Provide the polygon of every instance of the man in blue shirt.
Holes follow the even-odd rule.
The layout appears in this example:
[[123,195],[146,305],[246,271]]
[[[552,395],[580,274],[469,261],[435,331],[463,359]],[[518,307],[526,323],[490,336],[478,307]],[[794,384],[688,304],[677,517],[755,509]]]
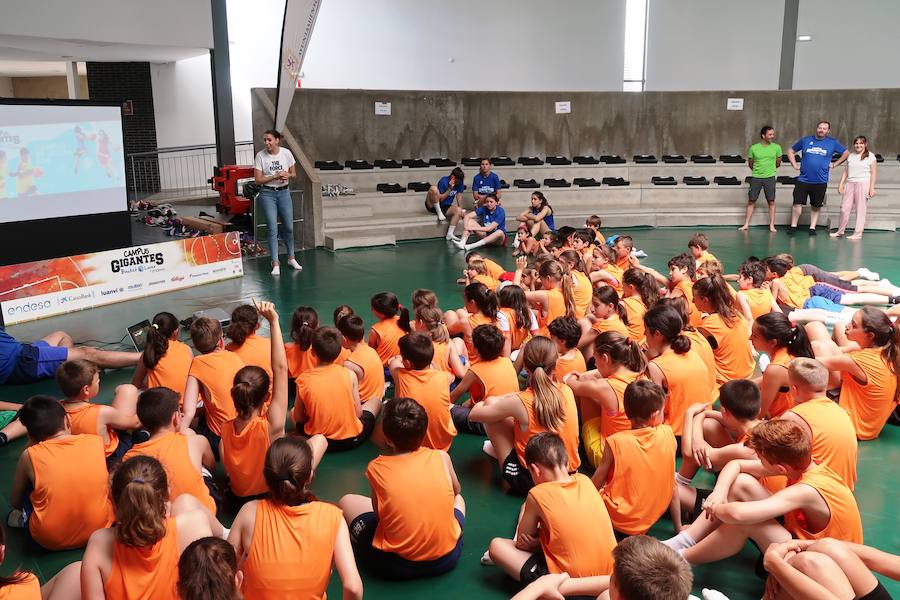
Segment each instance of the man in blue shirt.
[[449,218],[449,225],[446,235],[446,239],[456,241],[454,233],[457,224],[462,218],[465,212],[462,207],[462,195],[465,189],[464,180],[464,171],[459,167],[455,167],[448,176],[441,177],[436,185],[431,186],[426,195],[425,204],[426,210],[436,215],[439,224]]
[[[458,247],[467,251],[486,245],[505,245],[507,240],[506,233],[506,218],[504,209],[499,205],[496,195],[490,194],[484,197],[482,205],[472,213],[467,214],[463,222],[463,232],[460,240],[454,242]],[[470,234],[474,234],[482,239],[471,244],[466,243]]]
[[492,165],[490,159],[483,158],[480,165],[480,171],[474,176],[472,188],[473,192],[473,197],[476,208],[480,207],[486,195],[495,195],[499,203],[502,193],[500,177],[496,173],[492,172]]
[[[825,202],[825,197],[830,171],[847,160],[850,152],[837,140],[828,136],[831,124],[827,121],[820,121],[817,125],[815,136],[806,136],[794,143],[788,150],[788,159],[795,170],[799,170],[800,174],[794,188],[791,224],[788,233],[792,236],[796,231],[802,208],[809,200],[811,205],[810,236],[816,235],[816,227],[820,211]],[[834,153],[840,154],[840,158],[835,163],[830,162]],[[801,159],[798,165],[795,152],[801,152]]]

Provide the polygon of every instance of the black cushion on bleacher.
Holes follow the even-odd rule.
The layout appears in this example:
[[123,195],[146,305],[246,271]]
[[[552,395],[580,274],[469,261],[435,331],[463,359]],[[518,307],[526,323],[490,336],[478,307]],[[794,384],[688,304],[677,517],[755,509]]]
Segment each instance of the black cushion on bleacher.
[[673,176],[664,177],[660,176],[654,176],[650,178],[653,185],[677,185],[677,182]]
[[[580,165],[593,165],[600,164],[600,160],[592,156],[577,155],[573,157],[573,162]],[[897,156],[900,158],[900,155]]]
[[519,165],[530,166],[536,166],[543,165],[544,161],[540,158],[536,156],[520,156],[517,161]]
[[834,161],[836,161],[840,159],[841,155],[841,153],[835,152],[833,152],[831,160]]
[[637,164],[656,164],[658,161],[655,155],[649,154],[640,154],[633,156],[633,161]]
[[496,156],[490,158],[492,165],[497,166],[515,166],[515,161],[511,158],[507,156]]
[[407,186],[408,190],[416,192],[426,192],[430,189],[431,185],[429,182],[423,182],[409,182]]
[[782,154],[781,159],[783,164],[784,163],[789,164],[788,154]]
[[352,170],[357,170],[374,169],[373,165],[364,160],[349,160],[344,163],[346,167]]
[[777,182],[782,184],[789,185],[793,185],[797,183],[797,177],[793,176],[777,176]]
[[457,163],[445,157],[438,157],[436,158],[432,158],[428,161],[431,166],[440,167],[453,167],[457,165]]
[[561,166],[569,165],[573,162],[565,156],[546,156],[545,162],[550,165]]
[[687,163],[687,158],[679,154],[674,155],[663,155],[661,160],[665,163],[670,164],[683,164]]
[[699,185],[706,186],[711,185],[709,181],[706,177],[702,176],[697,177],[691,176],[685,176],[682,180],[684,184],[689,185]]
[[518,188],[537,188],[541,186],[533,179],[514,179],[513,185]]
[[508,189],[510,188],[510,184],[505,180],[501,179],[500,184],[500,188],[503,189]]
[[343,170],[344,167],[336,161],[315,161],[314,167],[319,170]]
[[572,184],[565,179],[547,178],[543,180],[543,185],[547,187],[554,188],[566,188],[571,187]]
[[728,154],[726,155],[724,154],[719,156],[719,161],[723,163],[730,164],[741,164],[745,162],[745,159],[740,155]]
[[691,161],[698,164],[712,164],[716,163],[716,159],[713,156],[705,154],[696,154],[691,156]]
[[383,193],[404,193],[407,189],[398,183],[382,183],[376,185],[376,190]]
[[630,181],[624,179],[620,177],[602,177],[602,183],[609,186],[613,187],[617,187],[626,186],[630,185]]
[[737,177],[715,176],[714,181],[717,185],[728,186],[738,186],[742,183],[740,181]]
[[402,168],[403,165],[399,162],[393,159],[380,159],[374,161],[374,166],[383,169],[397,169]]
[[600,162],[607,164],[625,164],[626,162],[625,158],[618,155],[601,155]]
[[596,187],[601,185],[601,182],[596,180],[595,178],[587,178],[579,177],[573,179],[574,186],[583,187]]
[[880,154],[876,153],[875,155],[877,164],[878,163],[883,163],[884,161],[884,157]]
[[402,165],[408,168],[427,168],[430,164],[422,159],[418,158],[416,159],[405,159],[401,161]]
[[460,161],[463,166],[471,167],[476,166],[480,166],[481,160],[483,160],[479,157],[464,157]]

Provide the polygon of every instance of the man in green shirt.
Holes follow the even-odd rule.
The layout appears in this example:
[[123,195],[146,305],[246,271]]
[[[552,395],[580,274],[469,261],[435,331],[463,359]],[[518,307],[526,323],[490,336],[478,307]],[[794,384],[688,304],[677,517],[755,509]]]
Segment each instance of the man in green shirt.
[[770,126],[764,126],[760,131],[761,142],[753,144],[748,151],[748,166],[752,171],[749,194],[744,225],[738,229],[744,231],[748,229],[760,191],[764,191],[768,205],[769,221],[769,228],[771,232],[775,232],[775,196],[776,170],[781,164],[782,149],[780,145],[774,142],[775,134],[774,128]]

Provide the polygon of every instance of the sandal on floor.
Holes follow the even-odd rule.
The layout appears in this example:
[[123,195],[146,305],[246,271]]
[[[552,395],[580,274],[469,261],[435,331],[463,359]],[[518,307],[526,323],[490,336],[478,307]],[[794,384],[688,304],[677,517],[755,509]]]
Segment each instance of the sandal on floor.
[[840,238],[844,237],[844,233],[838,232],[833,232],[835,233],[831,233],[830,236],[832,238]]
[[856,234],[849,236],[845,239],[852,240],[861,240],[863,236],[861,235],[863,234]]

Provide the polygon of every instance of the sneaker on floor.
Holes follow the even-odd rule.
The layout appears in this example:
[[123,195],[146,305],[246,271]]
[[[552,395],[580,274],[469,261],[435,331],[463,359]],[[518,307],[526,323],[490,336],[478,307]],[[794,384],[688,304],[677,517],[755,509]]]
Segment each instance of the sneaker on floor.
[[275,265],[272,270],[271,273],[271,275],[276,276],[280,275],[280,265]]
[[496,451],[491,441],[489,440],[485,440],[482,449],[484,453],[493,458],[497,459]]
[[632,256],[636,257],[637,258],[645,258],[648,256],[646,252],[642,250],[638,249],[632,251]]
[[791,236],[793,236],[797,231],[798,227],[796,226],[789,226],[787,230],[787,234]]
[[287,264],[295,270],[300,272],[303,268],[296,260],[295,258],[291,257],[292,258],[288,259]]
[[437,221],[439,224],[444,222],[445,220],[446,222],[446,217],[439,212],[436,215]]
[[480,564],[484,566],[494,566],[495,564],[489,555],[489,551],[485,551],[483,555],[481,556],[480,560]]
[[459,240],[454,240],[452,243],[459,248],[464,250],[466,249],[466,245],[462,239],[457,239]]
[[816,236],[817,234],[817,230],[813,228],[810,228],[809,231],[809,236]]
[[451,234],[445,237],[447,241],[450,241],[455,243],[461,241],[461,238],[455,235]]
[[862,268],[858,269],[858,273],[861,278],[871,281],[877,281],[881,278],[878,273],[871,271],[863,266]]

